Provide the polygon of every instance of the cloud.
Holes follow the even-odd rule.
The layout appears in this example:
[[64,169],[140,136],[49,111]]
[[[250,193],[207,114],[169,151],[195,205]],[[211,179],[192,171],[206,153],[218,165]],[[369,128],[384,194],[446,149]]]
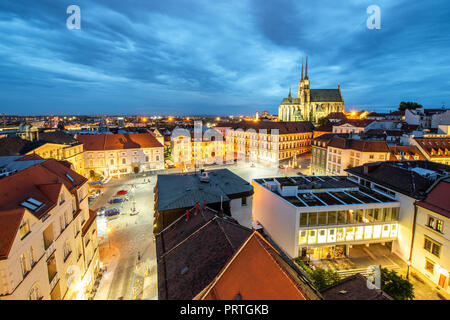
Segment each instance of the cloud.
[[290,0],[266,1],[249,0],[243,1],[156,1],[80,0],[75,3],[81,7],[82,30],[68,30],[65,24],[67,6],[74,3],[67,1],[21,1],[3,0],[0,4],[0,31],[3,36],[0,45],[0,111],[10,113],[54,113],[219,114],[248,114],[267,109],[275,114],[279,103],[292,86],[294,94],[299,78],[301,57],[309,55],[309,74],[312,88],[334,88],[340,83],[347,108],[356,107],[379,111],[395,108],[401,100],[415,100],[426,106],[440,106],[442,102],[450,103],[449,58],[450,40],[448,36],[450,5],[435,0],[424,3],[412,3],[408,1],[378,1],[381,11],[381,30],[366,29],[367,8],[373,1],[346,1],[345,5],[331,1],[303,1]]

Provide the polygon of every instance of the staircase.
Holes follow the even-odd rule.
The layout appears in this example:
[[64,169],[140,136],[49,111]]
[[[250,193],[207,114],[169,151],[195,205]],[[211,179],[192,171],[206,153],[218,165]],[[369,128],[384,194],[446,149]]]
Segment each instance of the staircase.
[[[342,277],[340,278],[345,278],[353,275],[359,273],[366,277],[367,277],[370,275],[368,271],[368,268],[361,268],[357,269],[352,269],[336,270],[336,272]],[[400,267],[398,265],[394,264],[390,265],[386,265],[382,266],[382,268],[386,268],[390,270],[399,271],[400,269]]]

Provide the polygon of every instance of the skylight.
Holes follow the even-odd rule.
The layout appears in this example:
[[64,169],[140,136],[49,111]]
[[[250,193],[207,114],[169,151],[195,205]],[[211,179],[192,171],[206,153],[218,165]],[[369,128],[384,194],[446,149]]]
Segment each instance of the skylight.
[[36,212],[44,206],[45,205],[41,202],[37,200],[32,198],[28,198],[28,199],[21,203],[22,206],[35,212]]
[[74,180],[70,175],[66,173],[66,177],[72,182],[74,182]]

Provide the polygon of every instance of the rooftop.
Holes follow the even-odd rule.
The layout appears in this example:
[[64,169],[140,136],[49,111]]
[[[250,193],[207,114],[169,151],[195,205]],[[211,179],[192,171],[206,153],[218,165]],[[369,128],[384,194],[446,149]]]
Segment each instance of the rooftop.
[[127,149],[148,148],[163,147],[163,145],[157,140],[153,134],[149,133],[131,133],[129,134],[85,134],[77,135],[76,139],[84,144],[84,151],[118,150]]
[[404,194],[419,200],[425,199],[427,189],[439,178],[450,174],[450,166],[438,163],[427,161],[388,161],[386,162],[378,162],[351,168],[344,170],[351,174],[363,178],[384,187]]
[[243,300],[316,300],[321,298],[319,294],[303,279],[304,275],[298,273],[288,262],[284,260],[279,251],[273,246],[259,233],[254,231],[215,278],[196,298],[202,300],[232,300],[238,296]]
[[186,174],[177,174],[157,175],[157,182],[158,206],[158,211],[164,211],[168,210],[192,207],[197,203],[203,203],[204,199],[208,204],[213,203],[218,203],[232,199],[241,197],[245,195],[249,196],[253,194],[253,187],[246,181],[227,169],[219,169],[217,170],[208,170],[209,182],[201,182],[199,174],[192,173]]
[[[277,129],[279,130],[279,134],[291,134],[307,132],[311,132],[314,130],[314,126],[311,122],[307,121],[287,122],[275,121],[277,122],[267,121],[260,121],[256,122],[250,121],[241,121],[237,123],[226,123],[217,125],[216,127],[221,128],[219,127],[231,128],[235,130],[240,129],[246,130],[251,129],[259,130],[264,129],[270,130]],[[270,131],[267,132],[270,133]]]
[[419,201],[418,205],[434,212],[442,215],[450,219],[450,177],[446,177],[441,179],[437,181],[435,185],[431,187],[426,197],[423,201]]
[[389,152],[388,144],[384,141],[372,140],[354,139],[338,137],[333,137],[327,146],[331,147],[343,149],[348,149],[355,150],[363,152]]
[[368,288],[367,283],[367,279],[359,273],[352,276],[343,279],[333,285],[324,288],[320,291],[323,296],[325,300],[393,300],[392,298],[382,291],[378,289],[372,289]]
[[269,190],[277,194],[296,207],[312,207],[331,206],[352,205],[356,204],[360,205],[384,203],[397,202],[397,201],[384,195],[378,193],[372,190],[361,186],[352,181],[346,176],[292,176],[294,177],[273,178],[257,179],[253,181]]
[[158,264],[158,285],[159,299],[180,300],[191,300],[208,285],[218,274],[242,244],[251,234],[251,230],[241,226],[232,219],[225,216],[221,217],[217,216],[215,212],[208,208],[205,213],[201,212],[197,215],[191,214],[190,219],[186,220],[186,215],[182,216],[171,225],[156,235],[157,258]]

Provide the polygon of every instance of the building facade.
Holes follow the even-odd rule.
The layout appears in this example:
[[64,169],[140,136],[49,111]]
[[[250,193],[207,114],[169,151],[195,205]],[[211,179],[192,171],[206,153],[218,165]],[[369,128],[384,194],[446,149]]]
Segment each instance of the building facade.
[[300,122],[294,122],[244,121],[239,123],[227,125],[220,125],[216,128],[222,132],[225,132],[225,138],[226,148],[225,155],[226,160],[231,159],[236,159],[241,160],[246,159],[257,162],[272,164],[276,164],[282,160],[286,160],[311,151],[311,144],[314,127],[311,122],[306,121]]
[[414,240],[410,261],[413,268],[423,274],[437,286],[450,294],[449,279],[450,259],[450,176],[439,180],[431,187],[425,199],[416,203],[416,223]]
[[352,167],[362,165],[366,163],[381,161],[387,161],[390,155],[390,151],[385,141],[356,139],[337,137],[333,137],[327,146],[327,163],[326,168],[327,174],[340,175],[346,174],[345,170]]
[[125,174],[137,173],[155,170],[164,170],[164,146],[157,140],[153,134],[147,133],[135,133],[133,134],[107,134],[77,135],[76,139],[83,143],[85,151],[84,153],[85,175],[87,177],[93,178],[99,175],[105,177],[119,176]]
[[0,188],[4,196],[0,197],[0,227],[2,234],[0,241],[0,300],[41,300],[82,299],[89,298],[89,292],[92,288],[99,269],[99,257],[95,213],[88,210],[87,180],[63,163],[53,159],[45,160],[8,157],[10,162],[9,166],[14,169],[11,174],[0,179]]
[[302,66],[301,79],[298,88],[297,98],[293,98],[290,90],[288,97],[283,99],[279,107],[278,118],[281,121],[310,121],[316,124],[320,118],[325,117],[330,113],[335,112],[345,112],[344,100],[341,94],[340,86],[338,84],[337,89],[310,89],[310,84],[308,76],[308,64],[306,59],[306,65],[305,76],[303,76],[303,63]]
[[397,239],[400,202],[368,188],[360,186],[344,176],[298,176],[294,177],[256,179],[251,182],[255,190],[252,213],[252,219],[261,225],[266,233],[292,258],[301,257],[315,260],[342,257],[349,254],[350,247],[357,244],[386,243],[391,243]]

